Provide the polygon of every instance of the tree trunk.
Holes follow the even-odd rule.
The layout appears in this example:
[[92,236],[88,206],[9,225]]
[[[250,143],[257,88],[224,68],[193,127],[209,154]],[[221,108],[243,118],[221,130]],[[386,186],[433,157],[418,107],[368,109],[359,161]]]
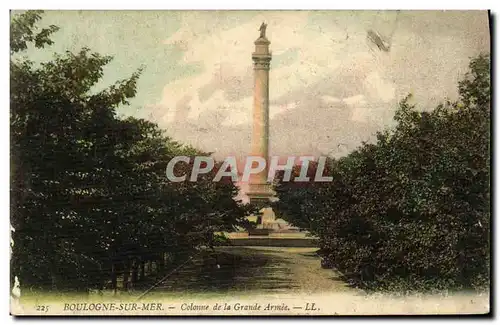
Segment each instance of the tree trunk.
[[132,285],[131,288],[137,282],[138,278],[138,266],[137,259],[134,259],[132,263],[132,267],[131,284]]
[[117,280],[116,267],[114,261],[111,266],[111,287],[114,292],[115,296],[116,295],[117,289]]
[[164,266],[164,262],[163,253],[159,258],[157,262],[158,267],[158,271],[161,272],[163,272],[164,268],[165,264]]
[[57,280],[57,279],[54,273],[52,273],[51,276],[51,286],[52,290],[56,290],[57,288],[57,284],[56,286]]
[[140,270],[140,278],[142,281],[145,277],[145,261],[141,261]]
[[124,263],[123,280],[123,290],[126,291],[128,290],[129,282],[130,269],[130,265],[129,261],[128,261]]

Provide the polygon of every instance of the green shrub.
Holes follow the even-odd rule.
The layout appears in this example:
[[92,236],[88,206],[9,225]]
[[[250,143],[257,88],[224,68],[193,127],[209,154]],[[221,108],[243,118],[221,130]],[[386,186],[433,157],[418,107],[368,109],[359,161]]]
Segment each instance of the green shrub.
[[394,129],[379,133],[375,144],[365,143],[346,157],[330,161],[329,167],[334,179],[332,183],[312,183],[301,185],[277,181],[276,188],[279,200],[274,206],[278,214],[293,224],[308,228],[319,237],[320,251],[324,266],[338,269],[352,285],[370,289],[411,290],[478,288],[489,285],[490,251],[490,122],[489,57],[482,55],[471,61],[470,71],[459,85],[460,99],[456,102],[448,102],[429,112],[419,112],[409,102],[409,97],[401,102],[395,116],[397,125]]

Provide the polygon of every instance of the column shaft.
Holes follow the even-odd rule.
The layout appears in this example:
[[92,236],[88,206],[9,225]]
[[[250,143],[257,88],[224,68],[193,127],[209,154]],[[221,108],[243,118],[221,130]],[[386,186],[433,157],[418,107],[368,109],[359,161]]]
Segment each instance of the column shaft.
[[[266,69],[256,69],[254,75],[254,87],[253,122],[252,145],[252,155],[262,157],[268,162],[269,158],[269,79],[269,71]],[[266,169],[257,175],[255,175],[252,183],[263,184],[267,182],[268,165],[266,162]]]

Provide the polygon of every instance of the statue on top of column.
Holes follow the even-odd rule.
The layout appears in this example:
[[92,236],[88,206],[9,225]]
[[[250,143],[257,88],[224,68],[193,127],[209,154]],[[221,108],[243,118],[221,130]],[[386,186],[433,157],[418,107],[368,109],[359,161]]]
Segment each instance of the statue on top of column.
[[260,38],[265,38],[266,36],[266,32],[267,24],[266,24],[263,22],[260,27],[259,29],[260,33]]

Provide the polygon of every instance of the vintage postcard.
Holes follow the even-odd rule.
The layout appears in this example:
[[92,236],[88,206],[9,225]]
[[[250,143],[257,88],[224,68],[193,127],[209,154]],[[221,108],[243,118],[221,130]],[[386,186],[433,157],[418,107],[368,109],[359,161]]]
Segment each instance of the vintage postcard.
[[490,162],[490,13],[486,11],[192,11],[87,11],[11,10],[10,25],[10,235],[10,309],[12,315],[246,316],[490,314],[491,173]]

